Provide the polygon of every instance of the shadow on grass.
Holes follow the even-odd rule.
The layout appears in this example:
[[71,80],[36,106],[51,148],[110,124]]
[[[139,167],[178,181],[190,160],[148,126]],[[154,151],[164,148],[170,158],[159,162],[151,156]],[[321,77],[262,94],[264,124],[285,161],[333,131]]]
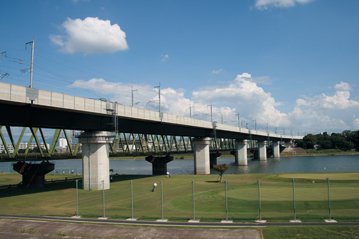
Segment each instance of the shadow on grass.
[[75,180],[81,178],[72,178],[70,179],[66,179],[50,180],[46,181],[44,187],[40,188],[29,188],[23,187],[23,186],[20,182],[19,184],[5,185],[0,186],[0,198],[7,197],[37,193],[59,190],[70,188],[75,188]]
[[115,175],[111,175],[110,178],[111,182],[123,181],[132,180],[141,179],[143,178],[156,177],[152,175],[125,175],[113,174]]
[[218,180],[212,180],[210,181],[204,181],[207,183],[222,183]]
[[[82,177],[76,178],[70,178],[46,180],[44,187],[40,188],[29,188],[23,187],[21,183],[17,184],[1,185],[0,188],[0,198],[7,197],[22,195],[37,193],[47,192],[52,191],[74,188],[76,187],[76,180],[79,180],[79,188],[82,188]],[[151,175],[111,175],[111,182],[117,182],[122,181],[133,180],[150,177],[154,177]]]

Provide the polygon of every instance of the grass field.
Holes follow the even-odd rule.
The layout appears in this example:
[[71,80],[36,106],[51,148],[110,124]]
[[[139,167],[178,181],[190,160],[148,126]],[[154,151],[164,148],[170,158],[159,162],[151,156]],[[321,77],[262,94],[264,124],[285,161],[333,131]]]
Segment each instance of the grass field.
[[[359,173],[341,173],[339,174],[282,174],[278,175],[266,174],[224,175],[224,179],[228,181],[228,218],[237,222],[252,221],[259,217],[257,179],[261,180],[261,217],[270,221],[287,221],[293,218],[292,178],[295,178],[296,210],[297,217],[305,222],[322,220],[328,218],[328,207],[326,178],[330,178],[331,206],[331,216],[340,221],[359,221]],[[161,196],[160,183],[163,183],[164,204],[163,209],[164,217],[173,221],[184,221],[193,217],[192,192],[192,180],[195,180],[195,188],[196,218],[206,221],[218,221],[226,217],[225,202],[225,184],[217,182],[218,175],[197,176],[191,175],[176,175],[169,178],[162,176],[119,176],[111,185],[111,189],[105,191],[105,199],[106,217],[122,219],[131,217],[131,201],[130,180],[133,180],[134,196],[134,218],[150,220],[161,218]],[[76,194],[74,181],[48,183],[45,189],[32,190],[5,186],[20,183],[20,176],[15,174],[0,174],[0,205],[0,214],[51,215],[70,216],[75,214],[76,206]],[[103,215],[102,192],[79,190],[79,212],[82,217],[98,217]],[[55,180],[63,176],[49,175],[48,180]],[[152,186],[155,182],[159,185],[155,191],[151,192]],[[68,175],[68,179],[74,176]]]

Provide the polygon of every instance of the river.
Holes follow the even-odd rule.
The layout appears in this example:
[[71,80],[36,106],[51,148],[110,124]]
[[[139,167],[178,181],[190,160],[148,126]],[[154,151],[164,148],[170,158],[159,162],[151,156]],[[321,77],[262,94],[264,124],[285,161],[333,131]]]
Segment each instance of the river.
[[[235,157],[225,156],[218,158],[218,164],[225,163],[231,165],[226,173],[230,173],[234,174],[239,173],[303,173],[336,172],[359,172],[359,155],[348,156],[332,156],[286,157],[279,159],[274,159],[270,158],[264,162],[248,160],[248,166],[237,166],[233,165]],[[152,165],[143,159],[127,159],[123,160],[115,159],[110,159],[110,167],[113,171],[113,173],[124,174],[128,174],[151,175],[152,171]],[[79,159],[67,159],[65,160],[54,160],[50,162],[55,163],[55,171],[51,173],[72,173],[81,174],[82,168],[82,161]],[[193,174],[194,170],[194,163],[193,159],[176,159],[168,164],[168,170],[170,174]],[[12,162],[0,162],[0,173],[13,173],[12,166]]]

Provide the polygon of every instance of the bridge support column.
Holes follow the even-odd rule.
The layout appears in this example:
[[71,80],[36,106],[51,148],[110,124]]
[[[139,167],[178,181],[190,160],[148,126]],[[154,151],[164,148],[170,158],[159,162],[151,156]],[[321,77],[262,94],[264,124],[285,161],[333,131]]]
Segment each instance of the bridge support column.
[[261,141],[263,142],[258,142],[258,146],[259,160],[262,161],[266,161],[267,159],[267,141]]
[[248,164],[247,159],[247,155],[248,141],[246,140],[236,140],[235,143],[235,147],[236,147],[234,152],[235,160],[235,165],[240,166],[247,166]]
[[276,158],[280,158],[280,142],[278,141],[274,142],[273,143],[273,157]]
[[145,160],[151,163],[152,163],[152,175],[166,175],[168,171],[167,170],[167,163],[173,160],[173,156],[168,155],[164,156],[156,156],[150,155],[145,158]]
[[54,170],[54,164],[47,161],[44,161],[39,164],[36,164],[28,163],[24,161],[18,161],[17,163],[13,164],[13,169],[19,173],[22,174],[22,186],[28,188],[43,188],[45,185],[45,175],[50,172]]
[[222,154],[218,151],[214,152],[210,152],[210,168],[213,168],[214,165],[217,165],[217,158],[221,156]]
[[111,141],[112,136],[110,132],[102,131],[89,131],[81,134],[79,139],[82,144],[83,170],[83,188],[87,190],[95,190],[110,189],[109,161],[109,150],[108,145]]
[[194,170],[195,174],[210,174],[210,154],[209,152],[210,138],[206,137],[207,138],[195,138],[193,141],[194,161],[195,159]]

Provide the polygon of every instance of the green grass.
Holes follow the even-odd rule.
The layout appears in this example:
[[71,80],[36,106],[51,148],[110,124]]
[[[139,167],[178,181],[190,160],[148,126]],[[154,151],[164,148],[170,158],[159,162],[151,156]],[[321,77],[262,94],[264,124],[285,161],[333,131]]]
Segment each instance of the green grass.
[[[262,212],[262,218],[272,221],[287,221],[293,218],[292,189],[291,180],[295,177],[296,187],[296,207],[297,217],[304,221],[321,221],[328,217],[326,177],[331,179],[332,217],[341,221],[359,221],[359,173],[341,173],[339,174],[283,174],[279,175],[269,174],[224,175],[224,179],[228,181],[228,194],[229,218],[235,221],[252,221],[258,218],[258,200],[257,179],[261,179]],[[149,220],[161,218],[161,201],[160,182],[163,181],[164,195],[164,217],[173,220],[183,221],[192,218],[192,180],[195,180],[196,200],[196,217],[204,221],[218,221],[225,218],[225,200],[224,183],[217,183],[218,175],[201,176],[197,175],[173,175],[170,179],[165,176],[121,176],[111,183],[111,189],[105,191],[106,203],[106,216],[113,218],[124,219],[131,216],[131,203],[130,180],[133,180],[134,190],[134,217]],[[74,182],[47,183],[46,189],[28,189],[0,187],[0,214],[54,215],[61,216],[70,216],[75,214],[76,202]],[[79,190],[79,203],[80,215],[84,217],[97,217],[102,216],[102,192]],[[0,174],[0,185],[16,184],[20,182],[21,176],[14,174]],[[49,175],[48,180],[55,180],[63,176]],[[159,185],[155,191],[151,192],[152,186],[155,181]],[[68,174],[68,178],[74,177]]]
[[314,239],[312,238],[319,239],[359,239],[359,226],[322,226],[320,227],[270,227],[262,229],[264,237],[264,239]]

